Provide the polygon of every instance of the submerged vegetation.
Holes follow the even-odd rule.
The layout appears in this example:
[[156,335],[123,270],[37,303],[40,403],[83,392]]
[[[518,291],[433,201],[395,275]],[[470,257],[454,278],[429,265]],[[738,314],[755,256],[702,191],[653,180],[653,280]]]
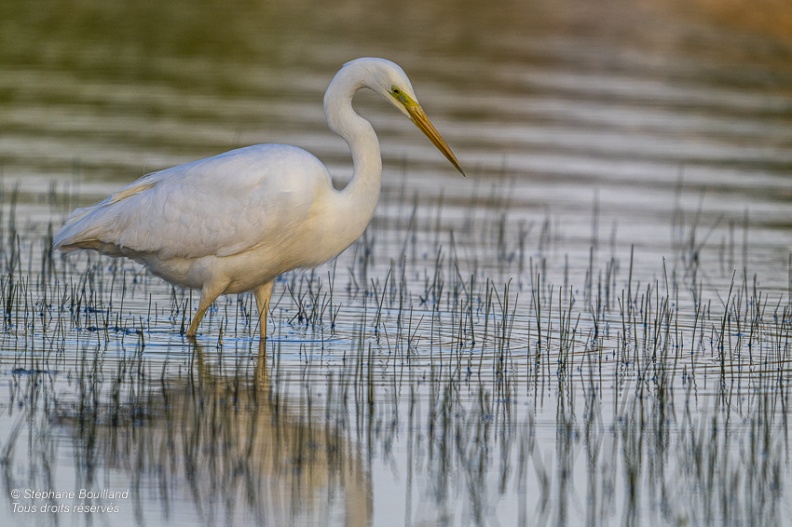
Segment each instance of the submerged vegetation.
[[[267,345],[258,342],[254,301],[250,295],[222,297],[208,314],[196,343],[182,337],[196,303],[189,292],[175,289],[128,262],[84,254],[65,258],[50,251],[53,226],[78,197],[53,187],[39,207],[48,213],[20,216],[18,191],[4,188],[0,248],[3,327],[0,349],[0,453],[4,515],[22,524],[91,523],[90,517],[37,516],[13,511],[15,506],[42,506],[41,500],[11,497],[14,489],[129,489],[129,498],[87,500],[94,505],[119,505],[128,523],[273,524],[419,525],[782,525],[792,485],[788,416],[792,327],[792,274],[789,257],[773,256],[784,276],[753,274],[750,221],[724,222],[683,206],[683,185],[668,219],[670,236],[666,256],[618,241],[615,224],[608,240],[600,239],[599,226],[605,220],[595,199],[590,237],[564,237],[563,222],[547,214],[530,221],[493,187],[483,208],[478,188],[470,200],[439,199],[428,204],[402,187],[388,190],[377,220],[354,247],[335,261],[314,270],[290,274],[275,286]],[[80,500],[51,499],[46,504],[74,507]]]

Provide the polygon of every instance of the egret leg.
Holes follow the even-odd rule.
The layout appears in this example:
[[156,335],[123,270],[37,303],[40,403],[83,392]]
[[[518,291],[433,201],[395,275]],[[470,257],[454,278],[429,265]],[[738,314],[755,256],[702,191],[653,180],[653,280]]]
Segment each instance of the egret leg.
[[204,316],[207,310],[218,297],[222,291],[222,289],[217,290],[214,288],[204,288],[202,291],[197,311],[192,320],[186,334],[189,337],[195,337],[197,334],[198,327]]
[[270,302],[274,284],[274,280],[257,287],[254,291],[254,295],[256,300],[259,316],[259,322],[262,340],[266,339],[267,331],[266,333],[267,320]]

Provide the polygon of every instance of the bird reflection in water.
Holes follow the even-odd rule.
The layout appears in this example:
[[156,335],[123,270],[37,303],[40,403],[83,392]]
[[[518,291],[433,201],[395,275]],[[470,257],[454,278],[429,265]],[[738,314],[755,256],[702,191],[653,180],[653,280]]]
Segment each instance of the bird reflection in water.
[[150,518],[158,503],[164,516],[194,513],[207,525],[229,524],[290,525],[297,521],[326,525],[329,517],[342,517],[345,526],[362,526],[371,524],[372,508],[370,477],[353,444],[346,437],[345,415],[334,416],[333,400],[328,396],[324,407],[303,397],[287,394],[289,386],[271,384],[263,340],[258,345],[258,356],[244,358],[254,362],[252,369],[222,373],[223,363],[209,364],[219,354],[205,351],[197,343],[189,371],[182,376],[143,381],[141,373],[125,372],[129,380],[115,386],[109,407],[91,407],[90,399],[74,406],[72,415],[62,411],[58,423],[74,430],[79,485],[91,488],[108,467],[122,472],[129,479],[130,495],[139,522]]

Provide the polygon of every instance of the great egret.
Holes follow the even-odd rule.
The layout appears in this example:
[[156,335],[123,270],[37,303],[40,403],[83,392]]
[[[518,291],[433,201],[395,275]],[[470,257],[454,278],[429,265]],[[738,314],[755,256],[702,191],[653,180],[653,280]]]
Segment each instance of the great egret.
[[332,259],[357,240],[373,217],[381,186],[382,164],[378,139],[370,123],[353,111],[351,102],[356,91],[367,87],[385,98],[412,121],[463,175],[456,157],[420,107],[409,79],[401,68],[389,60],[365,57],[345,64],[331,82],[324,96],[324,108],[329,128],[346,140],[352,154],[354,173],[344,190],[335,190],[328,169],[314,155],[294,146],[279,144],[253,145],[149,174],[90,207],[75,210],[54,237],[54,247],[65,252],[88,248],[110,256],[131,258],[172,284],[201,290],[200,301],[186,335],[194,338],[205,312],[220,295],[253,291],[257,304],[262,338],[266,338],[266,322],[274,281],[280,274],[298,268],[310,268]]

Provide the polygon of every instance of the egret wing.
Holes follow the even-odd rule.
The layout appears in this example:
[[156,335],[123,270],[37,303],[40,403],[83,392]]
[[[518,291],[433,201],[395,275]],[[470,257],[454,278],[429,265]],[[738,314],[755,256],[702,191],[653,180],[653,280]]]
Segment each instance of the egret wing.
[[153,173],[120,190],[96,205],[75,211],[55,237],[55,246],[65,249],[93,248],[112,255],[135,253],[156,253],[162,258],[179,257],[196,258],[209,255],[230,256],[271,240],[291,234],[309,216],[318,192],[331,185],[329,175],[323,165],[312,155],[300,149],[285,145],[256,145]]

